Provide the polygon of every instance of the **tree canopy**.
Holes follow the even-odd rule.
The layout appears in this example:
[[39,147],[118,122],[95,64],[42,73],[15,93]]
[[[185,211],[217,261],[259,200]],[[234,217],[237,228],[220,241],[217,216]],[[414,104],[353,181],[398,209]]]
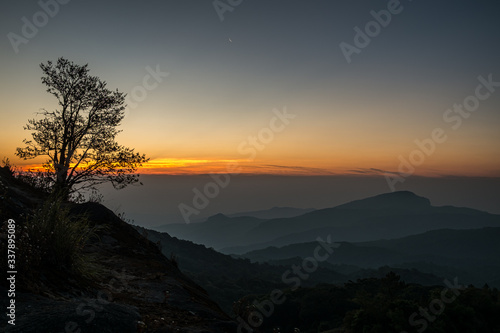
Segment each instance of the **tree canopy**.
[[32,131],[32,139],[22,141],[26,146],[22,148],[17,148],[16,155],[26,160],[41,156],[49,157],[43,165],[50,177],[53,190],[63,191],[65,195],[106,182],[111,182],[115,188],[122,188],[139,181],[139,175],[134,172],[148,160],[144,154],[137,153],[133,149],[119,145],[114,139],[121,131],[117,129],[124,117],[125,102],[125,94],[107,89],[106,83],[95,76],[89,75],[88,64],[78,65],[64,58],[59,58],[56,63],[49,61],[40,65],[43,72],[42,83],[47,86],[47,91],[57,99],[58,107],[51,111],[44,109],[40,112],[42,119],[30,119],[23,129]]

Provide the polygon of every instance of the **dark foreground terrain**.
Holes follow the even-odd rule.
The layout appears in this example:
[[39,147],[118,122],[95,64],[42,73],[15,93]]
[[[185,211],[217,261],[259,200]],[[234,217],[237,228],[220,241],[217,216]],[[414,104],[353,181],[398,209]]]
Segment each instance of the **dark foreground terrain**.
[[[53,274],[49,271],[36,272],[29,277],[22,276],[23,272],[18,270],[15,294],[15,326],[6,322],[11,319],[2,314],[0,325],[1,332],[125,332],[236,332],[236,324],[207,295],[205,291],[180,272],[174,263],[161,254],[156,245],[147,240],[107,208],[97,203],[85,203],[71,207],[72,213],[85,213],[92,224],[98,227],[97,236],[85,247],[85,252],[92,257],[98,273],[91,281],[59,272]],[[3,225],[9,219],[16,219],[16,229],[21,229],[24,216],[44,200],[44,196],[10,176],[8,170],[2,169],[0,173],[1,187],[1,200],[0,212]],[[6,279],[2,279],[0,289],[1,305],[4,310],[8,305]],[[6,267],[5,256],[6,233],[3,227],[1,236],[2,244],[2,270]]]
[[[0,332],[80,333],[91,332],[141,332],[230,333],[237,332],[346,333],[427,332],[431,333],[466,332],[489,333],[500,332],[500,291],[487,285],[469,285],[458,275],[438,276],[411,269],[399,269],[386,266],[375,269],[362,269],[352,266],[325,262],[320,266],[301,271],[284,279],[282,275],[298,264],[304,265],[306,259],[293,251],[276,258],[275,263],[253,263],[247,258],[235,258],[193,243],[129,225],[101,204],[91,202],[80,204],[66,203],[58,206],[46,195],[12,176],[8,169],[0,168],[0,242],[2,270],[7,271],[8,219],[16,220],[16,278],[14,286],[5,277],[0,282],[1,305],[6,313],[11,300],[15,299],[15,316],[1,315]],[[71,232],[73,223],[66,223],[65,233],[57,235],[57,230],[39,236],[32,230],[41,230],[47,215],[50,227],[60,219],[73,221],[76,216],[84,216],[93,234],[77,250],[72,263],[65,262],[58,244],[66,244],[64,249],[75,249],[64,240],[70,239],[78,244],[80,236]],[[180,271],[185,269],[190,278]]]

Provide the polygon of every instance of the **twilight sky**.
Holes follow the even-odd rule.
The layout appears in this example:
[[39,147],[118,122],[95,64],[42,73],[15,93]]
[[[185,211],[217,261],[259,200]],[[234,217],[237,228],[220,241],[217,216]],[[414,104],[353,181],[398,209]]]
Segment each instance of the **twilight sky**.
[[[18,166],[28,163],[15,158],[13,152],[29,134],[21,128],[41,108],[54,108],[55,102],[42,85],[39,64],[63,56],[79,64],[89,63],[90,72],[108,83],[108,87],[129,94],[129,105],[118,141],[148,155],[153,161],[141,172],[180,174],[225,172],[229,163],[236,163],[242,172],[307,175],[398,172],[402,159],[415,166],[414,174],[424,176],[500,176],[500,82],[500,23],[500,3],[495,0],[432,1],[426,0],[376,1],[309,1],[221,0],[220,4],[239,4],[222,13],[223,22],[210,0],[117,1],[59,0],[55,9],[55,0],[11,1],[4,2],[0,15],[1,42],[0,113],[0,158],[7,157]],[[349,63],[340,46],[349,44]],[[454,108],[466,102],[471,112]],[[372,11],[377,12],[385,27],[376,22]],[[355,27],[373,36],[358,36]],[[420,149],[415,140],[428,144]],[[36,32],[29,28],[31,24],[39,25]],[[44,6],[52,15],[43,14]]]

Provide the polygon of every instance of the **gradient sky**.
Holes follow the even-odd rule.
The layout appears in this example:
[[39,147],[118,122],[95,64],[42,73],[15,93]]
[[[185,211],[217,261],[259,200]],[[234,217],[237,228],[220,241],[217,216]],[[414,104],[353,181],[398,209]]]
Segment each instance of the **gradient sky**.
[[[0,158],[7,157],[18,166],[26,164],[12,154],[29,134],[21,128],[41,108],[55,108],[55,101],[42,84],[39,64],[63,56],[79,64],[89,63],[90,72],[108,83],[108,87],[130,94],[136,86],[141,86],[148,67],[170,73],[134,108],[128,107],[118,141],[151,157],[151,164],[142,172],[180,174],[224,172],[228,163],[237,163],[243,172],[283,174],[317,175],[352,173],[371,174],[398,170],[400,156],[407,159],[417,147],[414,141],[428,139],[435,128],[442,128],[447,137],[414,173],[425,176],[500,176],[500,88],[480,104],[478,109],[455,130],[442,119],[445,111],[474,93],[480,76],[500,82],[500,2],[476,0],[459,1],[402,0],[399,12],[348,64],[338,44],[344,42],[353,44],[356,25],[364,30],[366,24],[374,19],[369,11],[387,9],[388,1],[283,1],[246,0],[226,13],[221,21],[210,0],[142,1],[69,1],[15,53],[7,35],[12,32],[22,36],[23,16],[31,22],[41,9],[37,1],[11,1],[3,2],[0,23],[1,38],[0,117]],[[285,109],[296,117],[251,157],[248,136],[255,136],[269,126],[275,111]]]

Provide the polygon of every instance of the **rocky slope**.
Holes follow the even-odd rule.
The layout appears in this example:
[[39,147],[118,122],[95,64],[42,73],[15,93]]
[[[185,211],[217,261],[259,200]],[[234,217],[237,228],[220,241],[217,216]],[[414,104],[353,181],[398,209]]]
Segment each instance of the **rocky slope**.
[[[163,256],[155,244],[151,243],[107,208],[97,203],[87,203],[72,206],[72,213],[86,213],[91,223],[99,226],[98,237],[86,246],[85,251],[93,255],[100,270],[98,277],[86,283],[82,283],[68,276],[52,276],[43,273],[32,285],[18,286],[16,292],[16,326],[8,325],[6,316],[0,320],[0,331],[11,332],[146,332],[235,332],[236,325],[208,296],[205,290],[201,288],[179,271],[175,263]],[[10,218],[16,219],[17,225],[22,225],[23,214],[26,214],[44,199],[44,195],[14,179],[6,169],[0,169],[0,215],[2,225]],[[0,289],[2,309],[8,305],[6,279],[2,279]],[[6,242],[6,234],[1,234],[0,238],[1,242]]]

